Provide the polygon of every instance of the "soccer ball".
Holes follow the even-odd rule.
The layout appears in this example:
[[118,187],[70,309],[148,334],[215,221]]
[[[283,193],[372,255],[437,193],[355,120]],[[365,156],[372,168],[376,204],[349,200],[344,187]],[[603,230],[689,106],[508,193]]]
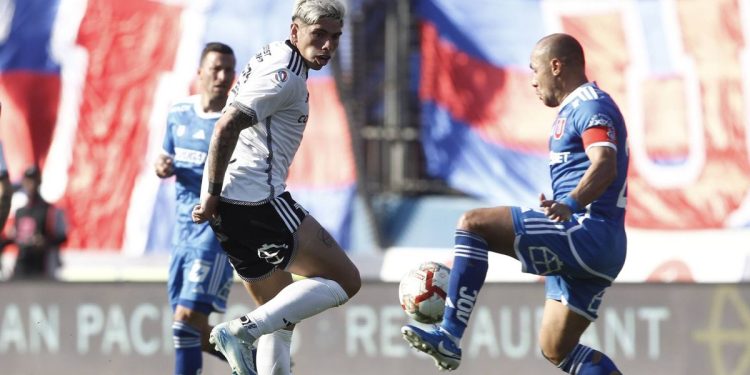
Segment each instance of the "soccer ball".
[[449,280],[450,268],[442,264],[430,261],[421,264],[417,267],[409,271],[401,280],[399,286],[399,297],[401,305],[406,314],[418,322],[428,324],[436,323],[442,320],[447,288]]

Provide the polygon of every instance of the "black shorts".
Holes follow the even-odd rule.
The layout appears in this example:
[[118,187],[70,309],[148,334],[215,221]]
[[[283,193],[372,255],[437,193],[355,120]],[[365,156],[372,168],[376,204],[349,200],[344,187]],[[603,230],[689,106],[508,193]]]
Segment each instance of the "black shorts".
[[218,208],[218,219],[213,221],[211,225],[217,238],[239,276],[245,281],[254,281],[264,279],[277,269],[285,269],[294,257],[297,247],[296,233],[299,226],[308,213],[303,207],[293,200],[287,191],[275,198],[266,202],[255,204],[243,204],[220,201]]

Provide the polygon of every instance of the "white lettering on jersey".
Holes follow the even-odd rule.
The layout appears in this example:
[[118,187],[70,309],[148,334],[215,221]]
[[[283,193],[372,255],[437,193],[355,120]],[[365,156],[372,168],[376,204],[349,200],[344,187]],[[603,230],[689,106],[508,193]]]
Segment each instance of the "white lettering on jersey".
[[477,290],[473,290],[473,294],[469,294],[467,287],[461,287],[459,291],[459,297],[456,303],[456,310],[457,308],[456,318],[463,322],[466,325],[468,325],[468,321],[471,313],[475,304],[478,292]]
[[559,152],[550,151],[549,158],[549,165],[554,165],[567,162],[570,154],[570,152]]
[[175,161],[196,164],[202,164],[205,162],[207,154],[206,152],[199,151],[182,148],[175,148]]

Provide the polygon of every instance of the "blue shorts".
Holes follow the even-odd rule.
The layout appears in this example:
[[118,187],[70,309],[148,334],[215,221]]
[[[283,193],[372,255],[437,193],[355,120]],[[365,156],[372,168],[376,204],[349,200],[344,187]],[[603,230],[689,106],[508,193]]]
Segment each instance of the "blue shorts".
[[546,297],[561,302],[573,311],[592,321],[598,317],[597,312],[606,288],[610,286],[622,268],[625,259],[626,247],[626,239],[623,225],[617,225],[600,220],[574,215],[573,220],[559,223],[549,220],[543,212],[525,208],[512,207],[511,211],[516,235],[515,252],[522,265],[522,272],[545,276]]
[[178,247],[173,250],[170,262],[168,285],[168,295],[173,312],[178,304],[191,309],[207,314],[214,311],[223,313],[226,309],[226,303],[233,279],[233,270],[225,254],[220,250],[197,249],[184,247]]

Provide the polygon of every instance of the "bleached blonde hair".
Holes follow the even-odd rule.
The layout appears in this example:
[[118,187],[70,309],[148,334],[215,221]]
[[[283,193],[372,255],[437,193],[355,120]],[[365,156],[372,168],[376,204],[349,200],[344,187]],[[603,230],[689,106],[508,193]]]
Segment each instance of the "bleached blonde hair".
[[294,6],[292,16],[292,21],[299,20],[305,24],[310,25],[318,23],[321,18],[331,18],[339,21],[343,24],[345,13],[345,6],[338,0],[296,0]]

